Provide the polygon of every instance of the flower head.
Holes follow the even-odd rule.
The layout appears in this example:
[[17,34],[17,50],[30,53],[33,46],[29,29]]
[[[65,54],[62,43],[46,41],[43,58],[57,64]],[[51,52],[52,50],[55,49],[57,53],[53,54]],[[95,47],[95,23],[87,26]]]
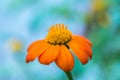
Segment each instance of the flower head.
[[74,35],[68,30],[67,26],[64,26],[64,24],[58,24],[51,26],[49,30],[48,34],[45,39],[36,41],[32,43],[29,47],[27,51],[28,51],[28,53],[26,57],[26,61],[27,63],[34,60],[38,57],[38,61],[42,64],[46,64],[46,65],[51,63],[55,61],[55,62],[59,68],[60,67],[63,70],[67,72],[68,71],[72,70],[74,65],[74,59],[73,55],[70,51],[69,49],[71,49],[75,54],[81,62],[82,64],[86,64],[88,61],[90,57],[91,60],[92,56],[92,51],[91,49],[92,45],[90,41],[84,37],[80,36]]

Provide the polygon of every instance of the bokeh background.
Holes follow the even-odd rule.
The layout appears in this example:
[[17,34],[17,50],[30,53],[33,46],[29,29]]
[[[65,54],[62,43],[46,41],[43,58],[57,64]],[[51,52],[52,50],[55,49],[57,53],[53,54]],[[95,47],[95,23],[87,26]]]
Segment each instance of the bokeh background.
[[73,71],[72,69],[72,74],[74,78],[74,80],[120,80],[120,0],[0,0],[0,80],[67,80],[65,73],[61,70],[53,63],[48,66],[40,64],[37,60],[37,58],[35,61],[28,64],[25,63],[25,59],[27,52],[27,48],[30,43],[39,39],[43,39],[47,33],[49,27],[54,24],[62,23],[69,26],[69,29],[75,34],[83,35],[84,36],[91,40],[93,44],[93,56],[92,60],[87,63],[89,64],[83,65],[75,58],[75,65]]

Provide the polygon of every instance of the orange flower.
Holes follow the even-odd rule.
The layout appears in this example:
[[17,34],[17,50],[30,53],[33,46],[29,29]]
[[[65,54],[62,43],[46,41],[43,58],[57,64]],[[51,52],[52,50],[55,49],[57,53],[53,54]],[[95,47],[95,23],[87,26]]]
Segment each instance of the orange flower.
[[73,55],[70,51],[69,49],[71,49],[76,55],[81,62],[82,64],[86,64],[88,61],[90,57],[91,60],[92,56],[92,51],[91,49],[92,45],[90,41],[84,37],[82,36],[72,35],[72,33],[66,28],[68,27],[63,25],[65,24],[57,24],[52,26],[51,26],[49,30],[48,34],[45,39],[36,41],[32,43],[29,47],[27,51],[28,51],[28,53],[26,57],[26,63],[27,63],[34,60],[38,57],[38,61],[42,64],[46,64],[47,65],[53,62],[54,60],[58,67],[59,67],[66,72],[70,71],[70,69],[71,71],[74,65],[74,59]]

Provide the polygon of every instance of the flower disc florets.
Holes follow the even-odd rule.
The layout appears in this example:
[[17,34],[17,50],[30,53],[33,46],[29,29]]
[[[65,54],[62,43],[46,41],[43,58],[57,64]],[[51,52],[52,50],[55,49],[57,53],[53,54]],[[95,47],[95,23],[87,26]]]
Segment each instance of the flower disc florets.
[[64,26],[64,24],[57,24],[52,26],[51,26],[48,32],[48,35],[46,37],[46,41],[51,44],[56,45],[64,45],[68,43],[70,41],[72,37],[72,33],[69,31],[67,26]]

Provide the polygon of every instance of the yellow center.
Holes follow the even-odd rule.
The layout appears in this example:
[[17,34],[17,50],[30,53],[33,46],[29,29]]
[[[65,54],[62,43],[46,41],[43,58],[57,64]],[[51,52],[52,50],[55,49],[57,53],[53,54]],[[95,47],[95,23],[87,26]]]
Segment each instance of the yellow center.
[[54,45],[65,45],[70,41],[72,37],[72,33],[69,31],[67,26],[64,26],[64,24],[58,24],[51,26],[48,32],[48,36],[47,34],[45,41],[46,39],[46,43],[47,42]]

